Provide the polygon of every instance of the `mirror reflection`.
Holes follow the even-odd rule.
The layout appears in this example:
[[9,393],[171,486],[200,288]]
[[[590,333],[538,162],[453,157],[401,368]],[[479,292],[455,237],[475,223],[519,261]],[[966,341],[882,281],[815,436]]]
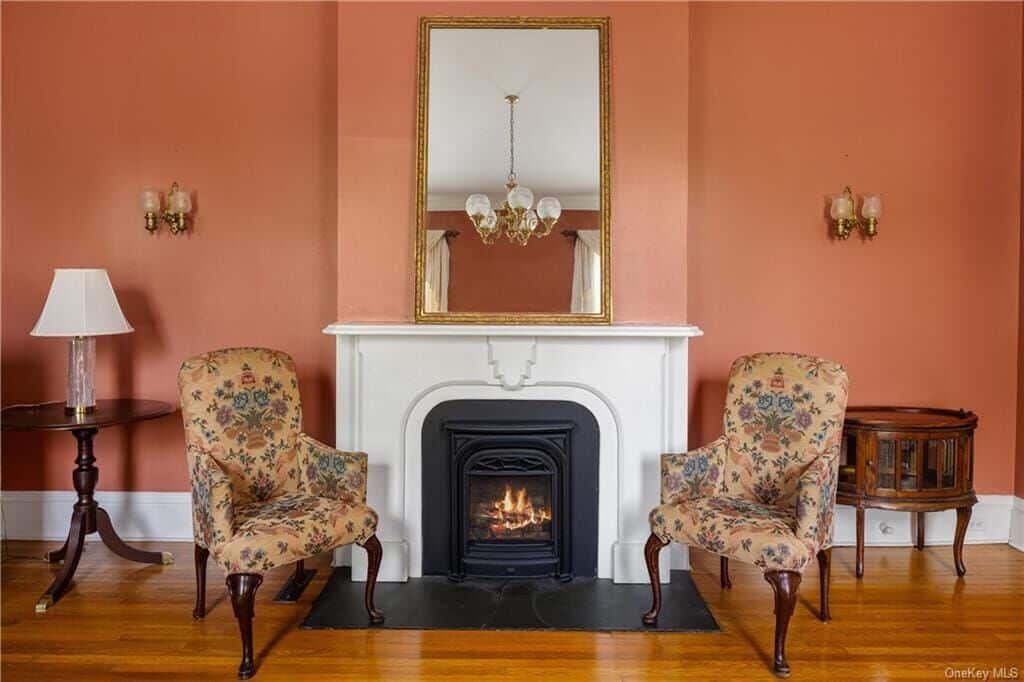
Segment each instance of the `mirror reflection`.
[[598,314],[602,313],[601,104],[600,37],[597,28],[445,28],[430,29],[426,122],[426,187],[422,269],[422,310],[428,313]]

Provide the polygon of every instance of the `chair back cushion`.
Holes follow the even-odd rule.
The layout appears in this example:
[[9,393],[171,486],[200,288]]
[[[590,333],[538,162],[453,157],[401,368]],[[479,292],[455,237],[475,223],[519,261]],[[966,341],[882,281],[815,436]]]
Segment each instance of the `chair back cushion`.
[[775,506],[796,505],[797,479],[818,459],[824,457],[831,471],[829,475],[833,494],[838,467],[838,455],[848,391],[848,376],[840,365],[820,358],[789,353],[761,353],[738,358],[732,365],[728,384],[724,421],[724,430],[728,443],[720,493],[727,496]]
[[301,430],[301,408],[294,360],[284,352],[261,348],[232,348],[205,353],[187,360],[181,367],[178,377],[181,406],[189,450],[196,447],[209,453],[231,478],[235,500],[239,504],[266,500],[284,493],[298,491],[300,486],[297,437]]

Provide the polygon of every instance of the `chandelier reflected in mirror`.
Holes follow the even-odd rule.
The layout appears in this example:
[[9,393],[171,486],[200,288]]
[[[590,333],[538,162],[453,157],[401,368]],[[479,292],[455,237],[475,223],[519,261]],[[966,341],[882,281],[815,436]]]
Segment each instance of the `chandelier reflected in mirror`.
[[503,235],[518,245],[525,246],[531,237],[543,237],[549,235],[561,214],[561,202],[555,197],[543,197],[533,209],[534,196],[531,190],[518,184],[515,169],[515,107],[520,98],[516,95],[506,95],[505,100],[509,105],[509,173],[505,187],[507,194],[506,199],[501,208],[494,210],[487,195],[480,193],[469,195],[465,208],[484,244],[493,244]]

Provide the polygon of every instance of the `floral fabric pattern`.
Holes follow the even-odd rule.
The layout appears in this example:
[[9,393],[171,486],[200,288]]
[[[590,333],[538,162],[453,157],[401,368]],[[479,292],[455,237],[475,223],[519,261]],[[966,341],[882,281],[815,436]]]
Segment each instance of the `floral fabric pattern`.
[[840,440],[848,393],[848,378],[842,367],[825,359],[786,353],[764,353],[738,358],[732,367],[728,384],[723,436],[709,445],[686,454],[667,454],[662,457],[662,505],[651,513],[652,531],[665,541],[674,540],[758,565],[765,569],[801,570],[816,552],[831,545]]
[[213,457],[196,446],[190,444],[189,449],[190,470],[192,485],[192,504],[194,532],[197,541],[207,548],[223,542],[232,535],[234,519],[233,496],[233,487],[230,479]]
[[268,502],[248,504],[239,508],[231,540],[217,548],[215,557],[227,573],[263,573],[277,566],[291,563],[346,544],[355,543],[362,545],[375,532],[378,519],[376,512],[364,504],[350,505],[340,504],[335,500],[296,493],[288,493]]
[[802,572],[817,551],[798,539],[794,531],[796,524],[794,511],[735,498],[714,497],[691,501],[677,505],[668,504],[657,507],[650,514],[652,532],[665,542],[674,540],[696,545],[708,551],[759,566],[763,570],[790,570]]
[[265,500],[284,493],[298,491],[299,477],[295,439],[300,430],[301,410],[294,361],[286,353],[258,348],[241,348],[216,351],[192,358],[183,364],[178,377],[182,411],[188,443],[196,443],[211,452],[232,479],[240,502]]
[[299,434],[300,460],[303,472],[303,489],[310,494],[329,498],[350,504],[365,504],[368,464],[367,453],[339,451],[305,434]]
[[723,435],[711,443],[696,450],[681,454],[664,454],[661,459],[661,467],[662,485],[661,500],[663,504],[676,503],[695,498],[714,495],[718,487],[725,458],[727,440]]
[[365,505],[367,462],[365,453],[342,453],[301,433],[301,409],[294,360],[283,352],[259,348],[233,348],[206,353],[186,361],[179,372],[178,383],[186,435],[186,450],[192,486],[194,535],[196,543],[207,548],[228,572],[260,573],[347,543],[363,543],[376,532],[377,514]]

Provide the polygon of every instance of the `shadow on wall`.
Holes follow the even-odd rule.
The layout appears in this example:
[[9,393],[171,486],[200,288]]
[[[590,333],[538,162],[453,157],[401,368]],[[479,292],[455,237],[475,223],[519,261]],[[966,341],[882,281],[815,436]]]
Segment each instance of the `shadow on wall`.
[[690,417],[688,447],[691,450],[705,445],[723,433],[722,416],[726,399],[728,380],[728,368],[725,368],[725,373],[722,378],[704,379],[697,382],[692,402],[693,406]]
[[[144,356],[160,356],[166,347],[165,336],[157,319],[153,314],[148,295],[142,291],[131,288],[118,290],[118,299],[126,317],[135,329],[135,333],[119,335],[109,339],[109,343],[103,344],[107,355],[113,354],[113,375],[115,379],[114,396],[119,397],[136,397],[135,386],[135,369],[147,360]],[[123,489],[132,490],[135,486],[135,466],[137,450],[139,424],[125,426],[121,452],[121,480]]]
[[[317,371],[313,379],[316,389],[312,394],[320,397],[314,405],[308,405],[303,401],[303,429],[307,428],[309,421],[306,417],[310,415],[315,415],[318,423],[324,425],[329,425],[333,423],[335,418],[333,406],[333,380],[332,375],[325,371]],[[325,443],[334,443],[334,434],[326,433],[308,433],[313,437]]]
[[[64,375],[65,366],[48,364],[37,352],[30,355],[18,356],[3,364],[2,371],[4,377],[3,406],[44,402],[65,399],[64,395],[47,395],[46,388],[54,374]],[[0,446],[3,456],[0,460],[0,480],[6,482],[20,479],[31,480],[37,476],[45,479],[47,472],[46,458],[33,455],[50,447],[49,443],[41,443],[42,439],[54,440],[62,434],[17,432],[3,432]],[[41,343],[53,343],[65,345],[64,339],[37,339]]]

